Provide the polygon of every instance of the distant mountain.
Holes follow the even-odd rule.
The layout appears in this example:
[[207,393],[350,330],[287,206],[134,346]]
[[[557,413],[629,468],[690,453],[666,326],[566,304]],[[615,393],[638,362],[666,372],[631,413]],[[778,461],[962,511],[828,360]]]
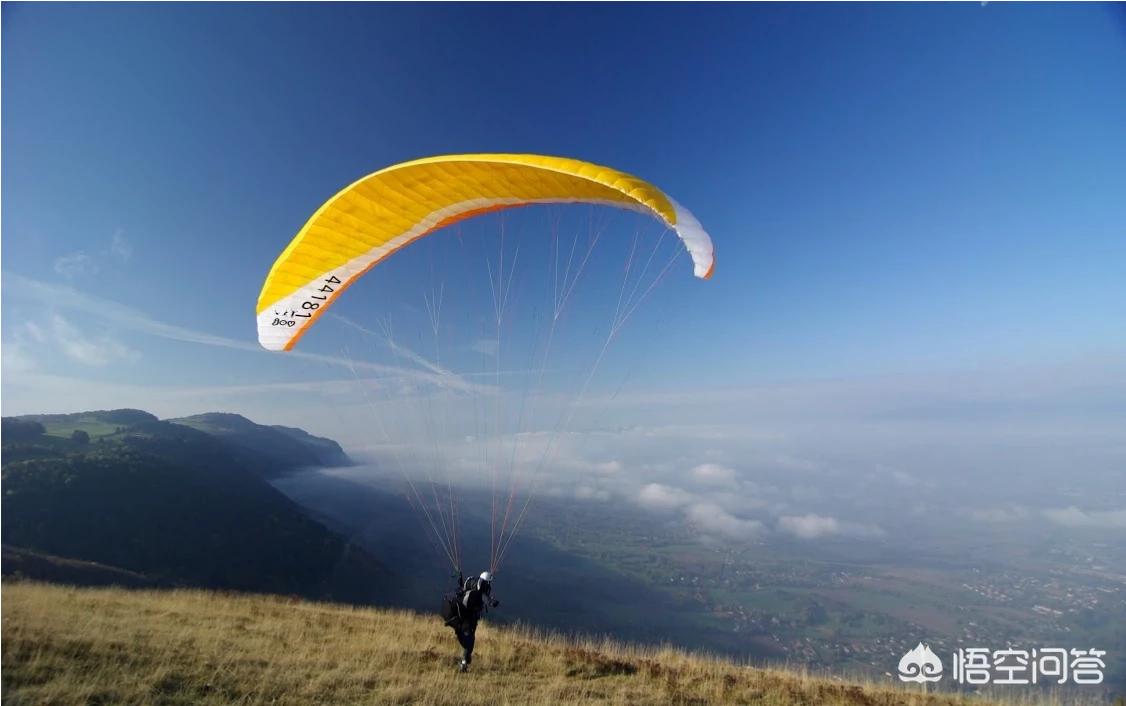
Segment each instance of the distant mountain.
[[[279,466],[277,458],[257,456],[244,441],[261,429],[295,444],[302,443],[289,434],[244,421],[244,433],[210,434],[180,423],[166,422],[134,409],[64,415],[40,415],[4,419],[5,428],[22,428],[24,433],[2,439],[3,502],[0,517],[5,545],[123,570],[162,583],[302,595],[366,603],[386,600],[396,592],[396,579],[369,554],[315,521],[261,477]],[[31,422],[41,424],[44,432],[36,434]]]
[[314,436],[300,429],[288,427],[259,425],[240,415],[227,413],[207,413],[193,416],[167,420],[173,423],[187,426],[220,438],[233,445],[252,453],[256,459],[268,461],[263,476],[273,477],[292,470],[317,466],[322,467],[352,465],[352,461],[336,441]]

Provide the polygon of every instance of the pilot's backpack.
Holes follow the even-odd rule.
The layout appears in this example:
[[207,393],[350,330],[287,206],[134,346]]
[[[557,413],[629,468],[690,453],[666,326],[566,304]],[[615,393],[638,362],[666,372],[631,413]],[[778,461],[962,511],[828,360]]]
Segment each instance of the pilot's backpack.
[[461,618],[463,610],[459,600],[459,595],[455,593],[447,593],[443,598],[440,610],[440,614],[447,626],[452,626],[459,622]]

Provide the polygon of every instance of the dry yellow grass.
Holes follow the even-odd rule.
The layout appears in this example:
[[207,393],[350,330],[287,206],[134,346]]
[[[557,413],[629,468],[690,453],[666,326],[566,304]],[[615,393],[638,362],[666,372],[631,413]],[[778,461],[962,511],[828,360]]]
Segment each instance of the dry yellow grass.
[[409,613],[287,600],[283,597],[235,595],[201,591],[129,591],[118,589],[82,589],[27,583],[4,583],[2,594],[3,701],[7,704],[393,704],[500,706],[506,704],[760,704],[764,706],[828,705],[855,706],[945,706],[994,703],[979,699],[922,693],[872,684],[847,684],[795,672],[756,669],[676,650],[631,647],[607,641],[573,641],[528,630],[480,626],[473,671],[465,676],[455,672],[456,642],[437,618]]

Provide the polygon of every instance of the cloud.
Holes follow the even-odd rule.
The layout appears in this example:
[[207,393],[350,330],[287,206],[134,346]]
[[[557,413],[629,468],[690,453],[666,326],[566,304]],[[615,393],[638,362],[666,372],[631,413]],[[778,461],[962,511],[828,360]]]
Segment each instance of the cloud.
[[22,377],[39,369],[37,352],[41,353],[44,345],[48,340],[48,334],[43,328],[34,322],[29,321],[13,329],[11,333],[6,336],[0,349],[0,364],[3,374],[20,373]]
[[[39,303],[61,309],[84,313],[122,328],[170,340],[249,352],[277,357],[283,354],[266,351],[254,341],[234,339],[159,321],[129,306],[81,292],[71,287],[50,284],[15,274],[3,274],[2,285],[7,296],[31,299]],[[487,394],[493,391],[491,387],[470,382],[456,375],[435,373],[335,356],[299,351],[291,351],[283,355],[292,359],[308,360],[358,371],[381,373],[388,376],[460,391]]]
[[121,263],[126,263],[131,259],[133,252],[132,245],[126,238],[123,230],[118,229],[114,233],[107,248],[99,252],[96,256],[83,251],[76,251],[58,258],[54,263],[53,270],[67,280],[74,280],[83,277],[93,276],[101,272],[101,262],[108,259]]
[[694,478],[702,483],[712,485],[731,485],[736,479],[736,472],[732,469],[728,467],[713,463],[706,463],[694,467],[691,472]]
[[826,517],[813,514],[809,514],[802,516],[783,516],[779,518],[777,525],[780,531],[791,534],[802,539],[812,539],[839,534],[841,530],[840,524],[834,517]]
[[21,373],[24,377],[41,369],[40,361],[54,351],[60,352],[67,358],[83,365],[101,367],[116,362],[134,362],[140,358],[140,353],[105,333],[92,336],[82,331],[61,315],[56,314],[44,325],[31,321],[25,322],[13,330],[3,343],[2,365],[4,373]]
[[59,258],[54,262],[54,269],[56,273],[69,280],[82,276],[93,275],[99,271],[98,265],[93,258],[84,252],[78,251]]
[[975,509],[970,511],[970,516],[977,521],[990,524],[1007,524],[1024,520],[1031,518],[1031,513],[1027,508],[1017,505],[1006,505],[996,507]]
[[489,339],[481,338],[474,341],[470,347],[472,351],[491,357],[496,357],[498,350],[498,343],[496,339]]
[[728,512],[718,505],[707,503],[698,503],[690,506],[685,513],[686,519],[698,529],[704,533],[717,534],[733,539],[749,539],[762,533],[765,529],[764,524],[756,520],[739,518]]
[[126,238],[123,230],[118,229],[113,234],[109,250],[110,255],[122,263],[127,262],[132,258],[133,250],[131,243]]
[[389,331],[385,334],[375,332],[347,317],[330,312],[329,317],[342,323],[366,335],[374,337],[380,340],[398,357],[413,363],[424,369],[437,375],[454,379],[460,379],[458,375],[448,369],[441,366],[402,344],[397,343]]
[[61,316],[55,315],[52,319],[51,331],[53,340],[68,358],[84,365],[93,366],[104,366],[118,361],[133,362],[140,358],[140,353],[120,342],[105,335],[90,337],[83,333]]
[[651,483],[642,487],[637,497],[638,504],[650,509],[665,510],[671,510],[687,504],[693,499],[691,495],[680,489],[657,483]]
[[586,485],[580,485],[575,488],[574,495],[576,499],[585,500],[590,500],[607,501],[611,498],[611,494],[606,490],[594,488]]
[[[822,430],[831,422],[848,422],[852,429],[840,429],[841,433],[890,429],[898,433],[920,429],[968,429],[979,434],[994,433],[996,429],[982,422],[1011,421],[1028,422],[1063,416],[1074,419],[1077,412],[1101,414],[1113,406],[1119,409],[1126,390],[1126,360],[1121,351],[1110,350],[1103,355],[1093,355],[1049,365],[1031,366],[1013,362],[990,370],[854,377],[828,380],[800,380],[792,382],[681,391],[651,390],[632,394],[588,395],[583,406],[651,410],[676,409],[680,418],[692,418],[705,425],[730,425],[733,421],[754,422],[765,433],[796,424],[815,424]],[[780,463],[792,465],[795,470],[817,470],[816,460],[812,462],[803,458],[779,458]]]
[[774,458],[774,463],[780,468],[791,471],[812,472],[822,469],[819,463],[804,458],[801,458],[786,454],[780,454]]
[[1075,506],[1070,506],[1062,509],[1052,509],[1044,510],[1043,514],[1051,522],[1061,526],[1073,528],[1115,529],[1126,529],[1126,509],[1106,511],[1084,511]]
[[4,342],[0,349],[0,365],[2,365],[4,375],[10,375],[14,373],[27,373],[35,370],[37,366],[34,356],[29,351],[24,341],[10,339]]
[[24,323],[24,329],[32,340],[41,343],[47,341],[47,335],[41,327],[34,322],[28,322]]
[[910,474],[898,469],[893,469],[889,471],[889,476],[894,482],[903,487],[910,488],[916,487],[922,485],[921,481]]
[[840,535],[863,539],[869,539],[881,537],[886,534],[883,529],[876,525],[838,520],[837,518],[810,513],[805,515],[789,515],[781,516],[776,523],[778,531],[803,539],[809,540]]
[[44,305],[71,311],[84,313],[127,329],[170,340],[242,350],[254,350],[261,347],[248,341],[235,340],[158,321],[129,306],[84,293],[71,287],[50,284],[15,274],[3,274],[2,285],[8,297],[30,299]]

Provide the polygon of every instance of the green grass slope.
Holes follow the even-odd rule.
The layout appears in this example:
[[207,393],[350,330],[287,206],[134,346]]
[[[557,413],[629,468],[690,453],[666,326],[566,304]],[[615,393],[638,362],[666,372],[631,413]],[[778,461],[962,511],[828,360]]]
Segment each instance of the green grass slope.
[[147,412],[134,409],[116,409],[64,414],[27,415],[15,418],[5,418],[40,422],[45,428],[48,435],[60,438],[68,438],[76,430],[86,431],[91,437],[103,436],[133,425],[157,421],[157,417]]
[[1032,703],[935,694],[862,683],[847,683],[784,670],[762,670],[671,649],[641,649],[605,641],[573,641],[523,630],[481,624],[474,669],[465,676],[454,672],[456,645],[451,632],[434,617],[273,597],[178,590],[150,591],[96,588],[77,589],[43,584],[10,582],[3,585],[3,700],[5,704],[343,704],[498,705],[507,704],[760,704],[766,706],[939,706]]

